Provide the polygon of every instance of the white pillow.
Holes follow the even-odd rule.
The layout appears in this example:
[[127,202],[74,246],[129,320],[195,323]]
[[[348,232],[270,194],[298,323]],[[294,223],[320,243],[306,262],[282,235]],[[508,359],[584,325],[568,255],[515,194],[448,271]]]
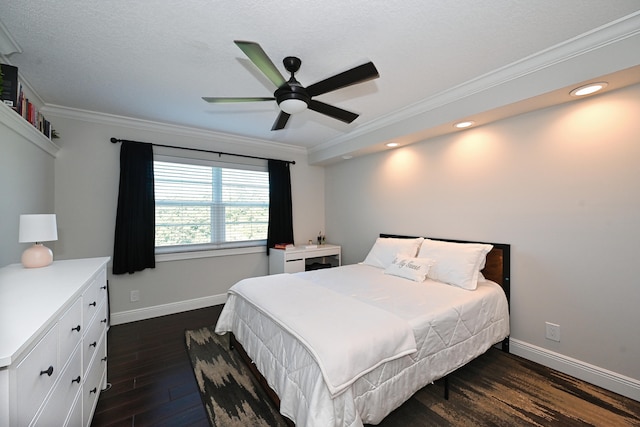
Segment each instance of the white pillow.
[[435,280],[470,290],[476,289],[481,267],[485,265],[487,253],[494,247],[492,245],[486,244],[445,242],[428,239],[424,239],[417,257],[424,258],[428,258],[434,260],[434,265],[429,269],[428,277]]
[[378,237],[363,263],[369,265],[381,268],[387,268],[398,255],[410,257],[415,257],[424,238],[411,238],[407,239],[401,238],[384,238]]
[[417,258],[401,256],[397,256],[391,264],[384,271],[385,274],[393,275],[419,282],[425,281],[430,268],[433,264],[433,260],[422,258]]

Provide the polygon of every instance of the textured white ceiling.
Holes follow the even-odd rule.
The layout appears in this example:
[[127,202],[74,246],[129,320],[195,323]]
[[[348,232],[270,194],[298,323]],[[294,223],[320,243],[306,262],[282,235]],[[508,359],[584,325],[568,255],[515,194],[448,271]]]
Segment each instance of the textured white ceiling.
[[[405,107],[427,100],[469,82],[640,10],[638,0],[612,0],[602,1],[566,0],[421,1],[417,0],[297,1],[252,0],[248,1],[194,0],[137,1],[123,0],[33,0],[5,1],[0,1],[0,19],[23,50],[4,59],[20,68],[20,73],[46,104],[150,120],[300,146],[312,151],[336,141],[345,141],[361,127],[372,128]],[[212,105],[202,101],[201,96],[271,96],[274,88],[233,42],[234,39],[257,41],[286,76],[281,60],[288,55],[300,57],[303,65],[295,77],[305,86],[370,60],[376,64],[381,78],[319,96],[319,100],[361,114],[351,125],[308,111],[291,117],[285,130],[269,131],[279,111],[275,102]]]

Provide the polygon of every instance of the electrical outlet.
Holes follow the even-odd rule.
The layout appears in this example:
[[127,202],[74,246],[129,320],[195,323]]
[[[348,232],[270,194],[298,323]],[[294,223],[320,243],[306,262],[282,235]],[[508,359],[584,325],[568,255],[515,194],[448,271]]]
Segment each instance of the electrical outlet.
[[139,290],[132,290],[130,293],[130,300],[131,302],[135,302],[139,301],[140,297],[140,293]]
[[546,324],[546,337],[547,339],[555,341],[560,342],[560,325],[551,323],[546,321],[545,326]]

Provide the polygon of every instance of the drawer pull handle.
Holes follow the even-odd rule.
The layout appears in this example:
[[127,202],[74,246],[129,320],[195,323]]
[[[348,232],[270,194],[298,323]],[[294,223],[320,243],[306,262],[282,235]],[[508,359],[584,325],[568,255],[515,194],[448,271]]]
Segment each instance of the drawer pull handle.
[[106,323],[107,321],[106,317],[105,319],[101,320],[101,323]]
[[48,374],[46,375],[50,376],[52,375],[54,370],[53,366],[48,366],[50,367],[46,370],[42,370],[40,373],[40,375]]
[[95,300],[94,302],[90,303],[89,306],[94,306],[94,308],[97,304]]
[[95,340],[93,343],[89,344],[89,347],[95,347],[97,346],[97,342]]
[[81,329],[81,327],[79,324],[77,327],[71,328],[72,331],[77,331],[78,333]]
[[89,393],[91,394],[93,393],[97,393],[97,388],[94,387]]
[[103,286],[101,286],[100,289],[104,289],[102,290],[107,289],[107,286],[105,285]]
[[107,357],[106,356],[101,359],[102,362],[106,362],[107,361]]
[[72,383],[78,382],[77,383],[79,384],[81,380],[81,377],[80,376],[76,377],[78,378],[72,379]]

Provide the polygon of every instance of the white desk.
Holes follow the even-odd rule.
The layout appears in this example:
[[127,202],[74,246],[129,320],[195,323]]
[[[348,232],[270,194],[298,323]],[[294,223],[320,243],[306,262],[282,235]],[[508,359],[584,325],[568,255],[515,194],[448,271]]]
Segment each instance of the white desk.
[[333,267],[341,265],[341,247],[337,245],[326,244],[311,248],[307,248],[303,246],[298,246],[288,249],[279,249],[271,248],[269,258],[269,274],[289,273],[302,272],[308,270],[313,269],[319,265],[323,267],[330,265]]

